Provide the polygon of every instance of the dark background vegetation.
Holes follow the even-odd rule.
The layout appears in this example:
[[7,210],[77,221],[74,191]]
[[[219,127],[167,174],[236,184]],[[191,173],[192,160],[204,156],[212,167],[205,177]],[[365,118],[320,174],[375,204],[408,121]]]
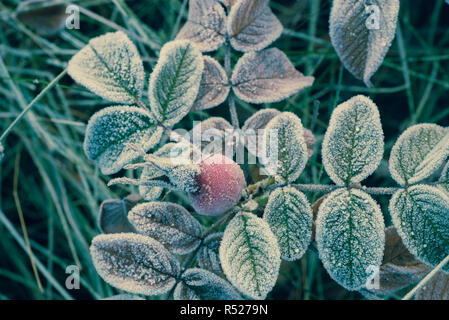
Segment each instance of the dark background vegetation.
[[[0,207],[3,217],[0,221],[0,299],[95,299],[111,295],[117,292],[102,281],[93,268],[88,251],[91,238],[99,233],[96,223],[99,205],[104,199],[121,197],[136,189],[123,187],[106,188],[109,177],[102,176],[92,163],[85,158],[82,148],[85,124],[92,114],[109,104],[74,83],[66,75],[33,109],[13,131],[5,142],[6,156],[0,167]],[[386,148],[383,164],[367,182],[368,186],[395,186],[389,175],[387,162],[391,148],[399,134],[412,124],[428,122],[449,126],[449,5],[442,0],[402,0],[396,37],[383,64],[372,79],[375,88],[367,88],[344,69],[329,40],[328,23],[331,0],[300,0],[272,1],[270,5],[283,24],[286,32],[272,45],[282,49],[301,72],[316,78],[313,86],[283,102],[270,105],[283,111],[292,111],[301,118],[306,128],[312,128],[317,140],[314,154],[299,182],[306,183],[330,183],[321,163],[320,144],[332,111],[338,104],[357,94],[364,94],[372,98],[379,107],[385,134]],[[159,46],[172,39],[183,0],[160,0],[124,1],[86,0],[72,1],[82,8],[80,30],[64,30],[52,35],[41,35],[32,27],[14,18],[13,13],[20,0],[1,0],[0,5],[0,132],[4,131],[19,113],[65,66],[67,61],[90,39],[120,26],[136,36],[132,39],[139,49],[148,76],[156,62]],[[330,279],[314,252],[308,252],[301,260],[283,264],[277,285],[268,298],[273,299],[362,299],[361,294],[346,291]],[[190,129],[194,120],[202,120],[211,115],[229,118],[226,104],[209,111],[191,113],[178,126]],[[76,263],[81,265],[81,290],[65,290],[65,268]],[[24,241],[23,230],[25,226],[32,249],[42,267],[39,276],[43,289],[39,289],[26,248],[18,244]],[[237,101],[240,123],[265,105],[251,105]],[[167,198],[190,208],[184,195],[172,192]],[[388,198],[376,197],[386,214]],[[309,201],[315,201],[321,194],[309,194]],[[222,62],[223,50],[213,54]],[[254,179],[248,170],[247,175],[249,184]],[[185,21],[187,11],[183,11],[181,23]],[[241,54],[233,55],[234,64]],[[390,224],[389,215],[385,214],[386,223]],[[202,218],[206,225],[213,221]],[[19,220],[22,213],[25,221]]]

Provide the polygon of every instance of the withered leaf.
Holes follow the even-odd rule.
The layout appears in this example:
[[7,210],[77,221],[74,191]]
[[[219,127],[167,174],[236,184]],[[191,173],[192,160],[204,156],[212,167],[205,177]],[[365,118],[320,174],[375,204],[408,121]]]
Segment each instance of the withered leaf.
[[39,33],[46,35],[50,35],[60,31],[64,27],[67,16],[66,15],[66,5],[62,4],[57,4],[47,5],[45,0],[29,0],[21,2],[17,8],[17,18],[22,22],[36,30]]

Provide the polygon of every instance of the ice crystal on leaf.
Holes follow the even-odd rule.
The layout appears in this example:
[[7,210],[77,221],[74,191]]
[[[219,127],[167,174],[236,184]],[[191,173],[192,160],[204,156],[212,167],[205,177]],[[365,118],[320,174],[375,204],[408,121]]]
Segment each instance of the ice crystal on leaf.
[[449,194],[449,161],[444,168],[441,175],[439,182],[444,191],[448,192]]
[[[307,146],[305,142],[301,120],[294,114],[290,112],[284,112],[274,118],[266,125],[264,141],[266,145],[266,151],[267,159],[276,162],[276,159],[270,159],[277,151],[277,168],[274,168],[275,172],[274,176],[277,182],[294,182],[302,172],[305,167],[308,157]],[[274,131],[278,134],[273,136]]]
[[205,110],[219,105],[225,101],[228,95],[230,88],[228,81],[229,81],[225,71],[216,60],[208,56],[204,56],[204,68],[200,85],[198,95],[191,110]]
[[334,0],[330,16],[330,33],[331,41],[337,53],[344,65],[355,77],[364,81],[367,86],[371,86],[370,79],[380,66],[394,38],[399,10],[399,0],[381,0],[369,5],[366,1],[354,0]]
[[178,254],[185,254],[191,252],[199,246],[201,239],[202,228],[198,221],[183,207],[175,203],[163,202],[147,202],[136,206],[128,213],[128,218],[131,223],[138,232],[153,238],[161,243],[171,252]]
[[277,189],[270,194],[268,202],[265,208],[263,219],[269,224],[271,229],[277,238],[281,253],[281,258],[285,260],[291,261],[299,259],[305,252],[310,244],[312,233],[312,211],[309,202],[304,194],[291,187],[286,187]]
[[102,202],[100,207],[100,211],[98,219],[98,223],[100,230],[104,233],[121,233],[134,232],[134,228],[130,224],[127,218],[128,212],[132,207],[136,203],[125,200],[115,199],[109,199]]
[[204,66],[202,54],[194,44],[185,40],[170,41],[162,47],[160,57],[157,64],[150,77],[149,92],[150,106],[156,120],[169,127],[180,121],[190,110],[197,96]]
[[283,100],[303,89],[312,85],[314,78],[309,76],[304,76],[301,72],[297,71],[286,55],[280,50],[276,48],[272,48],[261,51],[247,53],[240,58],[233,71],[232,79],[233,89],[236,95],[241,99],[247,102],[254,103],[270,103]]
[[418,124],[407,129],[398,139],[392,149],[390,157],[389,167],[392,178],[401,185],[405,185],[414,184],[427,178],[438,169],[441,167],[449,155],[449,130],[438,125],[434,124]]
[[197,257],[198,266],[201,268],[217,274],[221,274],[223,272],[221,267],[219,255],[219,249],[223,236],[223,232],[213,233],[207,236],[204,240],[198,252]]
[[177,300],[241,300],[242,298],[238,292],[230,283],[209,271],[197,268],[187,270],[183,273],[181,281],[177,285],[174,292],[174,299]]
[[94,266],[100,276],[111,285],[119,289],[138,294],[151,295],[155,295],[164,293],[170,290],[176,283],[175,277],[177,277],[180,271],[180,266],[178,260],[172,255],[157,241],[147,236],[131,233],[122,233],[120,234],[97,235],[92,241],[90,251]]
[[424,286],[419,289],[416,293],[415,300],[449,300],[449,274],[440,271],[435,274]]
[[[435,266],[441,262],[449,253],[449,221],[448,217],[449,209],[449,196],[441,190],[435,187],[424,185],[416,185],[405,189],[397,191],[390,200],[389,208],[393,223],[407,248],[412,254],[425,263]],[[449,265],[446,265],[442,270],[449,271]]]
[[192,41],[202,52],[213,51],[219,48],[225,42],[226,26],[226,15],[222,6],[215,0],[190,0],[189,7],[188,21],[179,32],[176,39],[183,39]]
[[323,164],[330,178],[338,185],[348,185],[360,182],[375,171],[383,157],[384,146],[383,133],[378,110],[376,105],[368,98],[364,96],[356,96],[341,104],[333,111],[328,128],[323,141],[322,150]]
[[149,113],[141,108],[125,106],[117,106],[103,109],[92,116],[87,126],[84,144],[84,149],[88,158],[95,161],[100,168],[103,174],[112,174],[117,172],[124,166],[140,156],[140,152],[131,145],[138,145],[142,150],[147,151],[159,142],[162,134],[162,128],[155,125]]
[[385,237],[383,216],[379,205],[367,194],[362,191],[353,189],[352,190],[342,189],[332,192],[320,205],[316,222],[316,239],[320,258],[325,268],[333,279],[348,290],[357,290],[364,287],[372,272],[369,268],[380,267],[383,255]]
[[69,62],[67,70],[70,76],[76,81],[103,98],[114,102],[123,103],[133,103],[142,96],[145,75],[142,62],[135,46],[129,39],[125,33],[118,31],[119,32],[110,33],[91,39],[88,44],[76,54],[72,58]]
[[283,28],[281,24],[269,7],[269,0],[241,0],[232,5],[227,22],[227,29],[231,44],[236,50],[247,52],[261,50],[269,45],[281,35]]
[[280,264],[280,250],[275,236],[266,222],[262,219],[250,213],[238,213],[231,221],[225,230],[219,251],[220,259],[224,273],[228,279],[239,291],[248,296],[255,299],[264,299],[272,289],[276,282],[278,275]]

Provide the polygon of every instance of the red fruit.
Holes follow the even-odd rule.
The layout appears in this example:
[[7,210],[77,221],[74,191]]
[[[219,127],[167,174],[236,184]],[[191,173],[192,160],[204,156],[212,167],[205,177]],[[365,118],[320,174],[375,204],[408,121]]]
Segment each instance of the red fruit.
[[200,188],[198,191],[188,194],[190,202],[196,212],[202,215],[213,216],[217,216],[222,214],[233,207],[240,199],[245,182],[244,175],[239,165],[232,160],[220,154],[216,154],[204,159],[200,165],[201,172],[198,178]]

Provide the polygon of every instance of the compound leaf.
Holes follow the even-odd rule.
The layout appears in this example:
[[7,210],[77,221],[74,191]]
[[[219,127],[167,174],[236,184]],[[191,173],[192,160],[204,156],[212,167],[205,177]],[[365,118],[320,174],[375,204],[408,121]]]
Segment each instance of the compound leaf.
[[435,274],[424,286],[419,289],[416,293],[415,300],[449,300],[449,275],[446,273],[440,271]]
[[159,142],[163,132],[161,127],[156,126],[149,113],[141,108],[126,106],[119,106],[105,108],[94,114],[88,122],[84,144],[84,150],[88,158],[95,161],[100,168],[103,174],[112,174],[117,172],[124,166],[140,156],[139,151],[135,149],[135,145],[139,146],[142,150],[147,151]]
[[387,0],[375,1],[375,4],[369,4],[364,1],[354,0],[335,0],[333,4],[330,17],[330,33],[331,41],[337,53],[344,65],[355,77],[364,81],[367,86],[371,86],[370,79],[380,66],[393,40],[395,33],[399,8],[399,0]]
[[278,38],[282,32],[283,28],[281,24],[269,7],[269,0],[241,0],[232,5],[228,18],[227,25],[227,30],[230,37],[231,45],[237,50],[245,52],[254,51],[258,51],[266,47]]
[[140,98],[142,94],[145,75],[142,62],[135,46],[129,39],[125,33],[118,31],[119,32],[110,33],[91,39],[87,45],[71,58],[67,69],[69,74],[73,79],[104,99],[120,103],[133,103]]
[[303,133],[303,128],[300,119],[294,114],[290,112],[284,112],[271,120],[267,125],[265,129],[265,135],[264,140],[266,148],[266,158],[264,162],[268,161],[268,165],[267,169],[270,174],[274,176],[277,182],[294,182],[300,175],[305,167],[308,157],[307,147]]
[[438,125],[434,124],[418,124],[407,129],[398,139],[392,149],[390,157],[389,167],[392,178],[401,185],[405,185],[414,184],[427,178],[438,169],[441,167],[449,155],[449,130]]
[[228,83],[228,78],[225,71],[217,61],[209,56],[204,56],[204,68],[200,85],[198,95],[191,110],[205,110],[219,105],[225,101],[229,93],[230,87]]
[[299,259],[306,251],[310,243],[312,234],[312,220],[313,216],[311,207],[305,195],[292,187],[286,187],[282,188],[278,188],[270,194],[267,205],[266,205],[263,218],[269,225],[271,229],[277,238],[281,253],[281,258],[285,260],[291,261]]
[[239,291],[248,296],[255,299],[264,299],[274,286],[277,279],[280,265],[280,250],[275,236],[270,229],[269,225],[262,219],[250,213],[238,213],[231,221],[225,230],[219,251],[220,259],[223,270],[228,279]]
[[[425,263],[434,266],[440,263],[449,253],[449,220],[446,218],[449,211],[449,196],[441,190],[435,187],[423,185],[416,185],[406,189],[400,190],[395,193],[390,201],[389,208],[393,223],[407,248],[412,254]],[[442,269],[449,272],[449,266],[447,265]]]
[[197,248],[201,241],[201,226],[197,220],[183,207],[175,203],[163,202],[158,202],[154,201],[140,204],[134,207],[128,214],[128,218],[131,223],[138,232],[153,238],[161,243],[171,252],[178,254],[185,254],[190,252]]
[[209,271],[197,268],[195,268],[186,270],[182,276],[182,279],[175,288],[174,295],[174,300],[241,300],[242,298],[238,292],[230,283]]
[[179,262],[157,241],[147,236],[131,233],[121,233],[119,234],[105,234],[96,236],[92,241],[90,251],[94,266],[100,276],[109,284],[119,289],[138,294],[151,295],[155,295],[164,293],[170,290],[176,283],[176,278],[180,271]]
[[204,65],[201,53],[195,45],[188,41],[184,40],[170,41],[162,47],[160,57],[156,66],[150,78],[149,91],[149,95],[151,110],[156,120],[169,127],[180,121],[190,110],[197,96],[198,92]]
[[226,27],[226,15],[222,6],[214,0],[190,0],[188,20],[176,37],[177,40],[181,39],[190,40],[203,52],[213,51],[219,48],[225,41]]
[[314,78],[309,76],[304,76],[301,72],[297,71],[286,55],[280,50],[276,48],[272,48],[261,51],[247,53],[240,58],[233,71],[232,79],[233,89],[236,95],[242,100],[252,103],[270,103],[280,101],[285,99],[305,88],[312,85]]
[[323,163],[326,171],[332,180],[338,185],[348,185],[360,182],[375,171],[383,157],[384,145],[382,128],[379,113],[377,107],[368,97],[358,95],[341,104],[333,111],[328,128],[323,141],[322,151]]
[[200,248],[197,255],[197,262],[199,267],[207,270],[216,274],[220,274],[223,272],[221,267],[219,255],[219,249],[223,236],[223,232],[215,233],[209,235],[204,239],[203,243]]
[[379,205],[367,194],[359,190],[340,189],[331,193],[320,205],[316,222],[316,239],[320,258],[325,268],[333,279],[348,290],[358,290],[365,286],[372,272],[371,268],[380,267],[383,255],[385,238],[383,216]]

